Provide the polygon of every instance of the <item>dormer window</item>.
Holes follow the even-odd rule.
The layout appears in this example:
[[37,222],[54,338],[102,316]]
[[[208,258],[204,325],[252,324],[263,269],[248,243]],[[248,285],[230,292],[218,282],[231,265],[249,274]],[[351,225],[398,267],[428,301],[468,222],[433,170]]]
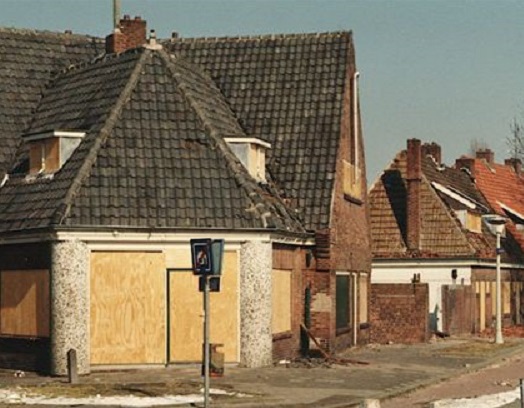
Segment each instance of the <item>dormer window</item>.
[[265,164],[266,150],[272,147],[270,144],[257,138],[225,138],[225,140],[228,144],[230,148],[248,171],[252,177],[259,181],[266,181],[265,170]]
[[29,174],[49,173],[53,173],[60,169],[80,143],[86,132],[58,131],[51,131],[43,133],[24,135],[23,138],[29,147]]
[[469,231],[477,233],[482,233],[482,219],[481,214],[466,210],[455,210],[455,214],[461,223],[463,227]]

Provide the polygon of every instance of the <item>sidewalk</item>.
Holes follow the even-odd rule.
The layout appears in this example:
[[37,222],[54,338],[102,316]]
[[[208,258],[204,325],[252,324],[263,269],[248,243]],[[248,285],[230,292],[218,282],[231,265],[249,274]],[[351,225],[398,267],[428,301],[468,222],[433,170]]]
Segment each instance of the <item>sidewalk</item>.
[[[348,350],[342,357],[368,362],[370,365],[339,365],[313,364],[313,368],[308,368],[302,363],[283,364],[263,369],[249,369],[234,367],[226,367],[224,378],[212,378],[211,387],[228,393],[223,395],[214,395],[212,407],[232,407],[241,408],[264,407],[350,407],[367,398],[385,399],[459,375],[498,363],[513,355],[524,352],[524,339],[509,339],[502,345],[496,345],[485,339],[446,339],[434,343],[408,346],[404,345],[370,346]],[[0,382],[3,388],[21,387],[20,392],[31,394],[37,392],[49,396],[122,395],[157,396],[167,394],[192,394],[199,393],[202,383],[200,376],[200,367],[175,367],[168,368],[94,373],[81,378],[81,384],[77,386],[68,385],[63,378],[58,379],[28,374],[22,378],[15,378],[12,371],[0,371]]]

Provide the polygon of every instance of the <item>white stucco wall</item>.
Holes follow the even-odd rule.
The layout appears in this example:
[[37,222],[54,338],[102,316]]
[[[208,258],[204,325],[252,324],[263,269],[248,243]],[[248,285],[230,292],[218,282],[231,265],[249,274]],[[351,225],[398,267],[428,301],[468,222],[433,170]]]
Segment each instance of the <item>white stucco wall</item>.
[[457,270],[457,276],[456,285],[463,284],[468,286],[471,282],[471,266],[460,266],[451,264],[447,265],[425,265],[418,262],[412,265],[405,263],[395,266],[390,264],[388,265],[372,264],[371,283],[411,283],[414,274],[420,274],[420,282],[429,284],[429,302],[430,326],[433,322],[433,329],[436,320],[436,328],[442,331],[442,285],[449,285],[453,283],[451,275],[452,268]]

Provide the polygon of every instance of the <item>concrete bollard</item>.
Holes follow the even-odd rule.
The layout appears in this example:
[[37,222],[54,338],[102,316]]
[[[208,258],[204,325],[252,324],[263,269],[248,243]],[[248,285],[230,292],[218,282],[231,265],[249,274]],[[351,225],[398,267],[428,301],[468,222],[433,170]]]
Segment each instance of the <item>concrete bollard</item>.
[[68,379],[70,384],[77,384],[78,382],[78,376],[77,359],[76,350],[74,349],[70,349],[67,353],[67,361],[68,375]]
[[359,406],[361,408],[380,408],[380,400],[376,399],[366,399],[362,401]]

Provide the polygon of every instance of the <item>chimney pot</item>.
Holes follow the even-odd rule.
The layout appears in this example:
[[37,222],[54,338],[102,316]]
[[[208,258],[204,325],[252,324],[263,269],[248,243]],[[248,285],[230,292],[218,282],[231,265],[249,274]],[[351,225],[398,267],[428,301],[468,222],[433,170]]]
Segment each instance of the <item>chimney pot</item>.
[[487,148],[485,149],[480,149],[476,151],[476,158],[479,159],[483,159],[489,164],[494,164],[494,153],[491,149]]
[[177,39],[179,37],[179,33],[177,32],[172,32],[171,37],[173,39]]
[[136,21],[140,21],[141,20],[141,16],[135,16],[134,19]]
[[426,156],[430,155],[439,166],[441,163],[441,149],[440,145],[434,142],[431,143],[426,143],[422,145],[422,151],[424,156]]
[[65,32],[65,34],[72,34],[72,30],[68,29],[66,29]]
[[461,158],[456,159],[455,164],[455,168],[458,170],[466,169],[470,174],[473,179],[475,178],[475,159],[470,157],[464,156],[459,157]]
[[125,16],[124,14],[123,20],[130,20],[130,15],[126,14]]

